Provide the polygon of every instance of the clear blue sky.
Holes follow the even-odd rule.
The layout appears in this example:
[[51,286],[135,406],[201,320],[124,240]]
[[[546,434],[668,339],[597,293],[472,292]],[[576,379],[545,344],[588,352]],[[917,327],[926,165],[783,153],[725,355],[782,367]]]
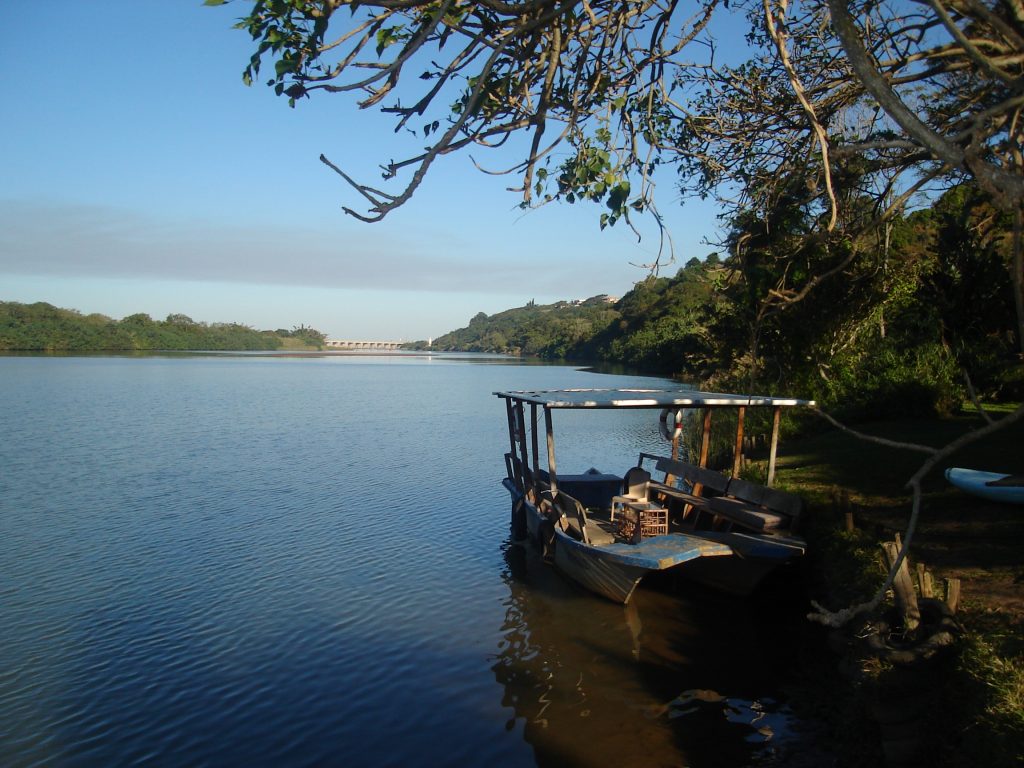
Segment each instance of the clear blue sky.
[[[386,118],[356,109],[342,96],[305,100],[294,110],[265,86],[244,87],[240,74],[253,49],[247,34],[231,28],[246,3],[208,9],[198,0],[105,0],[98,3],[13,1],[5,6],[0,67],[0,300],[48,303],[119,318],[140,311],[159,319],[177,311],[207,322],[241,322],[261,329],[313,325],[334,338],[421,339],[464,326],[475,313],[606,293],[622,296],[645,273],[631,264],[648,262],[658,243],[652,235],[640,242],[623,226],[600,232],[595,207],[560,205],[522,214],[507,177],[484,176],[464,154],[440,159],[411,202],[379,224],[366,225],[342,213],[341,205],[358,207],[359,198],[317,160],[321,152],[357,178],[373,181],[378,163],[405,155]],[[678,265],[714,249],[702,240],[716,234],[715,208],[694,202],[681,207],[670,179],[661,184],[660,204],[675,238]]]

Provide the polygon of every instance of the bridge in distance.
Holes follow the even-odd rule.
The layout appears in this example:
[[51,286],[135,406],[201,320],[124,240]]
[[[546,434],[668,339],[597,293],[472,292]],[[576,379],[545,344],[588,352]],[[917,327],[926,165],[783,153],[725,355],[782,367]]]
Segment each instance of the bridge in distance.
[[325,342],[325,346],[330,349],[345,350],[399,350],[407,342],[401,341],[370,341],[329,339]]

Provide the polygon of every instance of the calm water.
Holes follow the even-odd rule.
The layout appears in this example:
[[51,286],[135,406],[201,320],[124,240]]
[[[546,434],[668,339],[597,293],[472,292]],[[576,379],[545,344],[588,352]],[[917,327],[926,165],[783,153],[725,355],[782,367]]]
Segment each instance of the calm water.
[[[490,394],[497,389],[629,385],[652,380],[594,374],[563,367],[433,358],[208,356],[202,357],[0,357],[0,765],[154,765],[523,766],[540,765],[701,766],[779,764],[799,749],[801,731],[777,690],[793,651],[783,629],[746,620],[744,607],[695,593],[681,598],[646,589],[628,609],[590,596],[508,543],[509,496],[499,484],[507,442],[503,402]],[[608,432],[591,430],[575,451],[560,443],[559,467],[579,472],[593,465],[622,472],[639,450],[661,447],[651,414],[617,415]],[[765,665],[753,650],[773,654]]]

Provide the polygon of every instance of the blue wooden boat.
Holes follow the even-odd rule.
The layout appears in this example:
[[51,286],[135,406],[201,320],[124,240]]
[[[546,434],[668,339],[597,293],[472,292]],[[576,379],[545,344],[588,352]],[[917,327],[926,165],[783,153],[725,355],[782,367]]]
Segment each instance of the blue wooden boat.
[[992,501],[1013,504],[1024,504],[1024,475],[1010,475],[963,468],[948,468],[945,474],[948,481],[953,485],[963,491],[977,497]]
[[[671,571],[732,594],[748,594],[773,570],[805,554],[805,543],[796,530],[803,502],[770,487],[774,477],[781,408],[814,405],[808,400],[676,390],[601,390],[502,391],[494,393],[506,402],[510,451],[505,454],[506,476],[502,482],[511,495],[513,540],[540,546],[547,561],[583,586],[616,602],[627,603],[643,578],[652,572]],[[564,409],[608,410],[622,408],[649,409],[660,414],[663,435],[671,441],[671,456],[641,453],[636,465],[621,475],[591,469],[578,475],[557,473],[552,412]],[[738,479],[745,414],[748,408],[770,408],[773,413],[767,487]],[[712,413],[724,407],[737,412],[737,449],[731,476],[707,469]],[[681,428],[687,408],[703,413],[703,432],[696,465],[679,460]],[[542,411],[545,461],[541,467],[540,426]]]

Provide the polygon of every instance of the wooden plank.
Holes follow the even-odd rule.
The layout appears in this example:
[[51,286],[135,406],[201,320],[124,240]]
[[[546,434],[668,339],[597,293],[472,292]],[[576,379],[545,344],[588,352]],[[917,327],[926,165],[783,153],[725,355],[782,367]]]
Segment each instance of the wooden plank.
[[707,487],[719,493],[725,492],[729,482],[729,478],[713,470],[699,467],[683,462],[663,458],[656,461],[656,469],[669,475],[680,477],[694,486],[693,494],[699,496],[702,488]]
[[644,461],[649,460],[655,463],[655,465],[662,460],[673,460],[666,457],[664,457],[644,452],[640,452],[636,466],[642,467]]
[[683,502],[695,507],[706,508],[708,505],[708,499],[704,497],[696,496],[692,494],[656,481],[652,481],[649,485],[649,491],[653,494],[659,494],[666,497]]
[[733,551],[728,545],[710,541],[699,536],[679,533],[669,535],[644,539],[638,544],[619,542],[599,550],[625,564],[633,564],[653,570],[660,570],[672,567],[678,564],[702,557],[731,555]]
[[801,497],[771,488],[763,487],[763,492],[761,504],[773,511],[780,512],[788,515],[795,521],[803,513],[804,503]]
[[711,512],[733,523],[755,531],[771,531],[782,527],[786,517],[740,500],[727,497],[713,497],[709,500]]
[[766,508],[770,512],[783,514],[795,519],[801,515],[803,508],[803,501],[801,497],[737,478],[730,480],[726,491],[726,495]]
[[734,478],[729,481],[726,491],[727,495],[748,503],[759,506],[764,504],[763,500],[766,492],[768,489],[764,486],[737,478]]

